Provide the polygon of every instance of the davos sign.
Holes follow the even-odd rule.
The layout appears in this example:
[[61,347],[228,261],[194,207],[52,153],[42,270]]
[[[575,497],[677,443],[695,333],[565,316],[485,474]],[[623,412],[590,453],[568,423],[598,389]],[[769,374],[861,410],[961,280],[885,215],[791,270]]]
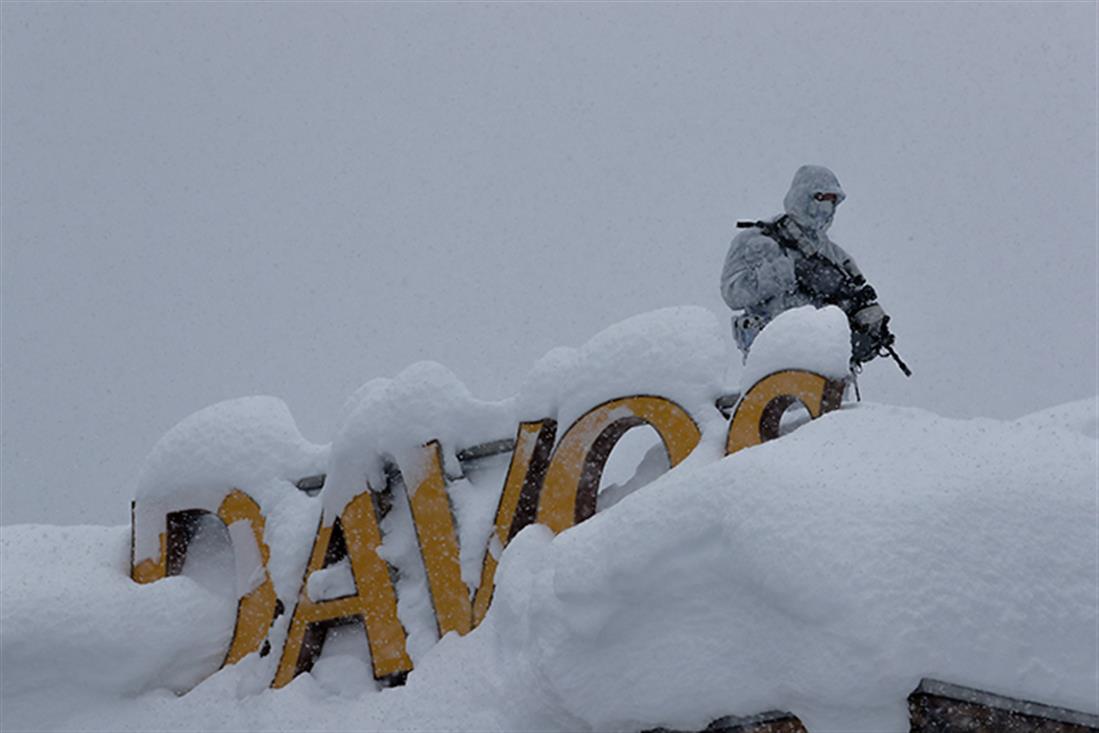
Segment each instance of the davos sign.
[[[239,576],[250,579],[239,596],[234,629],[221,666],[234,664],[252,653],[275,654],[278,661],[270,685],[280,688],[314,665],[329,629],[341,624],[360,623],[365,631],[374,677],[383,684],[400,684],[414,666],[406,645],[407,633],[398,615],[397,571],[380,554],[387,487],[364,483],[363,490],[334,511],[325,506],[310,547],[288,548],[308,559],[295,597],[279,598],[268,566],[271,556],[268,520],[258,500],[239,488],[228,489],[215,505],[200,500],[188,509],[186,491],[169,512],[139,496],[132,506],[131,578],[138,583],[152,583],[180,573],[198,519],[214,517],[226,526]],[[481,622],[491,603],[499,554],[523,527],[538,522],[558,534],[594,515],[601,477],[610,453],[627,430],[649,425],[661,439],[670,468],[676,466],[695,450],[702,438],[698,420],[673,400],[654,394],[631,394],[595,405],[564,429],[551,418],[518,423],[513,440],[497,440],[496,452],[511,452],[489,539],[483,548],[479,583],[473,592],[462,578],[459,543],[440,443],[436,440],[412,447],[415,466],[391,466],[392,472],[404,472],[407,497],[438,634],[466,634]],[[783,369],[758,380],[733,403],[724,447],[727,455],[777,437],[783,412],[797,401],[815,418],[839,407],[846,383],[811,371]],[[354,586],[338,597],[318,599],[310,583],[338,562],[348,565]]]

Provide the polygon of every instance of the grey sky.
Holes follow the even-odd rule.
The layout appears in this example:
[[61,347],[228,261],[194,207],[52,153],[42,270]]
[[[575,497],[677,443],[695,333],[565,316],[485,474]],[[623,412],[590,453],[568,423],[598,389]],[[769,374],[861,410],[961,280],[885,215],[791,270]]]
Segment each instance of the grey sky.
[[908,381],[888,362],[873,362],[861,379],[864,397],[959,416],[1009,417],[1096,393],[1096,32],[1094,3],[623,4],[515,5],[3,3],[2,10],[2,522],[124,523],[139,464],[159,436],[185,415],[224,398],[267,393],[286,399],[307,438],[327,442],[342,401],[361,383],[426,358],[447,364],[481,398],[503,397],[515,391],[534,360],[554,346],[579,344],[605,326],[639,312],[675,304],[700,304],[727,318],[716,283],[735,220],[777,214],[793,171],[803,162],[829,165],[848,192],[830,234],[856,258],[893,316],[900,350],[917,374]]

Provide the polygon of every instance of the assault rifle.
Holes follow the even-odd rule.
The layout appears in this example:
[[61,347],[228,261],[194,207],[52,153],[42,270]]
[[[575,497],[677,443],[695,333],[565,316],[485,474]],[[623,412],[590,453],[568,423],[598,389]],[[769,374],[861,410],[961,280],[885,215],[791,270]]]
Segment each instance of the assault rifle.
[[847,314],[852,334],[852,366],[857,369],[864,363],[878,356],[892,358],[907,378],[913,373],[894,349],[895,336],[888,329],[889,317],[877,302],[877,293],[860,274],[850,272],[845,268],[818,254],[806,254],[800,251],[797,240],[785,229],[787,217],[783,216],[773,222],[759,221],[737,221],[737,228],[758,228],[762,234],[772,239],[784,249],[798,251],[801,256],[799,265],[795,267],[798,283],[817,305],[837,305]]

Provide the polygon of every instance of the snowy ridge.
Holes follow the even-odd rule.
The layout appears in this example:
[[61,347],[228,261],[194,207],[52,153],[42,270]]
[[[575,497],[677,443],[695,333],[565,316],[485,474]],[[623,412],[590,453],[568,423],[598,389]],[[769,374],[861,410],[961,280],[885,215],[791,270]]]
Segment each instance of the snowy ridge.
[[[723,458],[725,422],[712,406],[721,372],[699,370],[684,380],[665,379],[665,392],[699,411],[702,443],[682,464],[602,506],[594,517],[555,537],[539,524],[520,531],[501,556],[495,599],[483,623],[466,636],[436,639],[426,615],[431,608],[413,567],[416,550],[396,506],[382,553],[402,571],[401,615],[416,666],[404,688],[377,689],[361,628],[348,626],[331,635],[317,666],[281,690],[269,690],[274,655],[254,655],[216,672],[232,631],[241,573],[216,526],[197,538],[182,575],[142,586],[128,579],[128,528],[5,526],[2,533],[0,648],[4,726],[23,729],[280,729],[639,730],[650,727],[699,728],[719,716],[782,708],[798,715],[811,730],[905,730],[904,698],[924,676],[1097,713],[1097,472],[1096,398],[1065,405],[1012,422],[948,419],[920,410],[865,403],[845,407],[772,442]],[[333,443],[281,457],[257,448],[252,466],[275,466],[235,477],[272,488],[264,500],[272,555],[269,568],[281,599],[295,594],[324,499],[277,487],[293,470],[318,468]],[[486,433],[540,398],[564,415],[623,391],[593,383],[574,394],[546,389],[483,410],[473,427]],[[451,487],[464,550],[473,517],[492,509],[499,477],[489,468]],[[700,340],[717,327],[713,317],[672,312],[650,316],[604,340],[637,344],[664,323],[696,319]],[[338,593],[346,583],[337,570],[311,584],[310,593]],[[455,429],[438,437],[451,452],[464,447]],[[584,358],[585,348],[552,356],[558,365]],[[676,370],[675,358],[651,360],[654,369]]]

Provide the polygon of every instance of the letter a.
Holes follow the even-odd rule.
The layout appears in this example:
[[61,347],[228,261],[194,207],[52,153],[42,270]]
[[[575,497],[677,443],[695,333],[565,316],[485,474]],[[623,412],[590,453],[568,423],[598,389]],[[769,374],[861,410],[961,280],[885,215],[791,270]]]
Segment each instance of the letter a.
[[[278,688],[285,686],[298,674],[309,670],[321,652],[328,628],[357,620],[362,623],[367,636],[375,679],[398,685],[413,667],[405,647],[405,632],[397,616],[397,599],[386,562],[375,552],[382,540],[373,504],[373,494],[368,491],[355,497],[331,525],[325,527],[323,519],[317,533],[279,664],[272,686]],[[340,561],[345,557],[349,558],[356,590],[354,594],[335,599],[315,601],[308,594],[308,580],[312,573]]]

